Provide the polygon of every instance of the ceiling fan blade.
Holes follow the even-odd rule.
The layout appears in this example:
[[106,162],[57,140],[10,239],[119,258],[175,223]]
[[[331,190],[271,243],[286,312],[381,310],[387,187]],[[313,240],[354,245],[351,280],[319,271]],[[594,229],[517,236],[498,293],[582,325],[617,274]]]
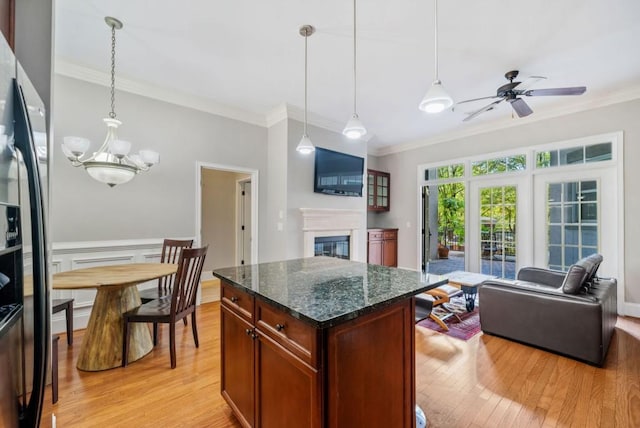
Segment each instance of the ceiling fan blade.
[[516,87],[515,90],[516,92],[523,93],[531,87],[537,83],[542,80],[546,80],[548,78],[541,76],[530,76]]
[[487,105],[482,108],[471,113],[465,118],[464,117],[463,121],[468,121],[472,119],[482,113],[488,111],[492,110],[498,104],[504,100],[505,99],[502,99],[495,101]]
[[472,99],[462,101],[458,102],[454,105],[454,107],[460,104],[472,102],[481,100],[490,99],[499,98],[498,96],[494,95],[492,96],[490,96]]
[[517,98],[513,100],[509,100],[513,108],[519,117],[525,117],[533,113],[533,112],[526,102],[522,99],[521,98]]
[[524,92],[524,95],[529,96],[545,96],[568,95],[581,95],[586,91],[586,87],[582,86],[580,87],[552,88],[528,90]]

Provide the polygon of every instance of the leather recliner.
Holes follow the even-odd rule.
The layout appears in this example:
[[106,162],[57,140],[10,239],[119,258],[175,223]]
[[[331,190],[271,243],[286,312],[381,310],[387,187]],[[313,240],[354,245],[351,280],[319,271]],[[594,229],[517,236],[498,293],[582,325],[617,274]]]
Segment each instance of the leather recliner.
[[603,258],[599,255],[593,255],[579,261],[566,272],[535,268],[522,268],[518,273],[517,280],[490,280],[483,282],[479,289],[480,321],[483,332],[531,345],[600,366],[604,363],[617,318],[617,280],[600,278],[594,274]]

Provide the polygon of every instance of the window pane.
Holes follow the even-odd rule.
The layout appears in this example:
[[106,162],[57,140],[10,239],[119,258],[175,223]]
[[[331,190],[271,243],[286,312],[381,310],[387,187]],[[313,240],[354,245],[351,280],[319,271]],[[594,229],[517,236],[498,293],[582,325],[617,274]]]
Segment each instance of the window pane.
[[564,215],[564,219],[563,219],[565,223],[577,223],[579,222],[578,211],[578,204],[566,204],[563,209]]
[[597,226],[582,226],[582,244],[586,246],[597,246]]
[[612,159],[612,143],[602,143],[585,147],[585,157],[586,162],[597,162],[604,161]]
[[457,164],[451,166],[452,170],[451,176],[454,177],[464,177],[464,164]]
[[562,221],[561,214],[561,206],[549,206],[549,219],[551,223],[559,223]]
[[597,252],[597,248],[595,247],[582,247],[581,254],[581,258],[583,258],[593,254],[596,254]]
[[560,246],[549,246],[549,265],[563,266],[562,259],[562,247]]
[[582,222],[589,223],[593,223],[597,222],[597,203],[585,203],[581,205],[581,216]]
[[564,264],[567,268],[579,260],[579,248],[576,246],[565,246],[565,259]]
[[472,174],[473,176],[486,175],[487,173],[487,165],[486,161],[479,161],[475,162],[472,162]]
[[549,196],[548,201],[551,202],[561,202],[562,200],[562,184],[558,183],[552,183],[554,184],[549,184],[548,189],[548,194]]
[[563,200],[567,202],[576,202],[579,200],[578,197],[578,187],[579,183],[575,182],[570,182],[568,183],[564,183],[563,186]]
[[549,229],[549,243],[552,245],[560,245],[562,242],[562,227],[560,226],[550,226]]
[[565,229],[565,244],[570,245],[578,245],[579,243],[578,238],[579,240],[579,226],[566,226]]
[[597,185],[596,181],[582,181],[581,184],[581,199],[584,203],[584,201],[595,201],[597,193]]
[[549,151],[545,151],[547,152],[537,152],[536,155],[536,167],[539,168],[546,168],[552,166],[551,163],[551,155]]
[[578,147],[565,149],[560,150],[560,164],[563,165],[575,164],[579,164],[584,162],[584,153],[583,146]]
[[525,170],[526,168],[526,155],[522,154],[524,155],[519,155],[513,156],[507,159],[507,169],[510,171],[518,171]]

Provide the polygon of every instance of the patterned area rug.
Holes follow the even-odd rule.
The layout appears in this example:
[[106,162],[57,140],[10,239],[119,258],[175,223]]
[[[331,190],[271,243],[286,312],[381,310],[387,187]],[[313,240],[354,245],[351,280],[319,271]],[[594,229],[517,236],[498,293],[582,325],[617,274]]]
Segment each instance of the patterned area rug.
[[[430,329],[448,336],[467,341],[481,331],[479,316],[479,309],[477,305],[472,312],[467,312],[464,304],[464,300],[460,299],[454,299],[450,302],[445,304],[448,308],[457,313],[461,320],[460,322],[456,317],[449,317],[444,323],[449,327],[449,331],[445,331],[434,321],[429,317],[417,323],[418,326]],[[437,306],[434,310],[435,315],[441,315],[448,312]]]

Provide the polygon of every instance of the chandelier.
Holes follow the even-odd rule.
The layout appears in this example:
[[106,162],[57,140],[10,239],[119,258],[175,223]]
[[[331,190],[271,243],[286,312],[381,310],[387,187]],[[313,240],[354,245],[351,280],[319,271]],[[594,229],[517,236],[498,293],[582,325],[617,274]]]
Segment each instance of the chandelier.
[[129,155],[131,143],[127,141],[118,139],[117,128],[123,123],[116,119],[115,106],[115,31],[123,27],[122,22],[112,17],[105,17],[105,22],[111,29],[111,110],[108,118],[103,119],[107,129],[107,135],[99,149],[86,159],[81,159],[89,148],[91,142],[84,137],[68,136],[63,139],[62,150],[73,166],[78,167],[82,166],[92,178],[111,187],[128,182],[138,173],[148,171],[151,167],[159,162],[159,153],[152,150],[140,150],[138,154]]

